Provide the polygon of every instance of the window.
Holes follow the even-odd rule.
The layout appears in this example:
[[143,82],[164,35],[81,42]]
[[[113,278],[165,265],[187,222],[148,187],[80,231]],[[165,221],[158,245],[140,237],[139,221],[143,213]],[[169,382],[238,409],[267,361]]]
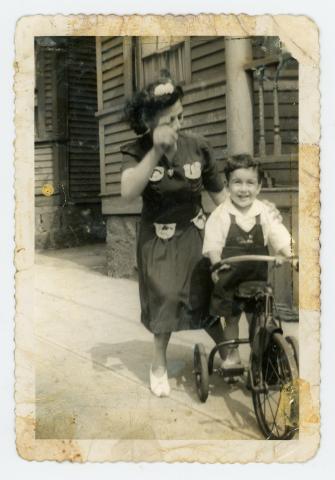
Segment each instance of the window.
[[178,36],[146,36],[137,38],[137,85],[141,88],[156,80],[160,70],[167,69],[176,83],[190,83],[191,79],[190,48],[189,38]]

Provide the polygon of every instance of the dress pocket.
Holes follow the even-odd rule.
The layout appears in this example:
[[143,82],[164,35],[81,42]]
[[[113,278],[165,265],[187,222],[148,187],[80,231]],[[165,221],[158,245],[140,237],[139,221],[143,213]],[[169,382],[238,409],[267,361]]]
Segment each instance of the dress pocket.
[[153,171],[149,179],[150,182],[154,182],[155,183],[161,181],[164,175],[164,167],[156,166]]
[[157,237],[163,240],[167,240],[173,237],[175,233],[176,229],[176,223],[168,224],[162,224],[154,223],[155,231]]
[[198,213],[195,217],[191,219],[191,221],[199,230],[203,230],[205,228],[206,220],[206,216],[201,208]]

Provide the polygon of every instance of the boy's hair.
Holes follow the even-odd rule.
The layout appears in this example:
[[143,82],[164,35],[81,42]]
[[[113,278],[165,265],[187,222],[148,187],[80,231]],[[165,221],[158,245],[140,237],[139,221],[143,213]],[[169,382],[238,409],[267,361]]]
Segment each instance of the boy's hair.
[[224,168],[224,172],[226,177],[227,182],[229,182],[230,176],[232,172],[238,169],[244,168],[249,169],[247,168],[252,168],[257,170],[258,182],[261,183],[263,178],[263,172],[259,161],[255,159],[249,154],[237,154],[239,155],[234,155],[228,158],[226,164]]

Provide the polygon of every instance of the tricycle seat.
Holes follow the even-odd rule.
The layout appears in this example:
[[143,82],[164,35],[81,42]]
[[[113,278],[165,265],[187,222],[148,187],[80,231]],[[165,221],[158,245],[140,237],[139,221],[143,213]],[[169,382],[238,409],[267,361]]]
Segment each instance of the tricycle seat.
[[235,292],[236,297],[246,299],[250,299],[254,297],[256,295],[265,291],[266,287],[268,287],[268,283],[264,281],[245,281],[247,282],[242,282],[237,288]]

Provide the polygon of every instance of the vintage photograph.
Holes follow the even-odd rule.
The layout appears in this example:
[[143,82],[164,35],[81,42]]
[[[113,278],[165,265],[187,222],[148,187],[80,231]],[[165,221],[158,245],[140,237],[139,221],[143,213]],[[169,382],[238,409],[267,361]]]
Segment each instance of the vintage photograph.
[[[107,459],[218,461],[218,450],[231,441],[251,441],[250,457],[261,448],[267,461],[286,451],[296,451],[308,435],[317,436],[316,393],[311,391],[305,352],[312,362],[312,350],[305,349],[307,324],[315,328],[316,317],[309,317],[302,305],[301,267],[306,275],[306,250],[316,241],[313,231],[301,241],[302,225],[307,233],[308,214],[300,204],[305,187],[301,175],[300,115],[307,100],[301,89],[301,61],[289,42],[277,34],[180,35],[180,28],[155,35],[133,34],[106,35],[106,28],[98,36],[83,28],[70,34],[52,28],[34,32],[29,72],[34,91],[32,136],[33,168],[29,186],[30,218],[34,225],[28,236],[35,252],[29,260],[33,275],[29,290],[17,290],[28,301],[33,327],[27,334],[33,343],[33,362],[30,366],[29,402],[18,387],[17,403],[27,406],[33,423],[33,447],[24,454],[30,458],[84,460]],[[18,414],[18,432],[31,432],[24,415]],[[25,356],[19,348],[16,358],[20,368],[25,368]],[[238,461],[236,454],[225,451],[225,460]],[[114,447],[91,447],[110,440]],[[199,448],[199,454],[188,450],[194,442]],[[18,316],[25,312],[18,301]],[[250,461],[247,453],[240,461]]]
[[[290,439],[298,436],[298,273],[298,143],[299,65],[277,37],[238,38],[217,36],[199,37],[84,37],[35,37],[35,220],[36,264],[36,331],[40,360],[36,372],[36,438],[81,438]],[[189,416],[192,426],[185,429],[184,416]]]

